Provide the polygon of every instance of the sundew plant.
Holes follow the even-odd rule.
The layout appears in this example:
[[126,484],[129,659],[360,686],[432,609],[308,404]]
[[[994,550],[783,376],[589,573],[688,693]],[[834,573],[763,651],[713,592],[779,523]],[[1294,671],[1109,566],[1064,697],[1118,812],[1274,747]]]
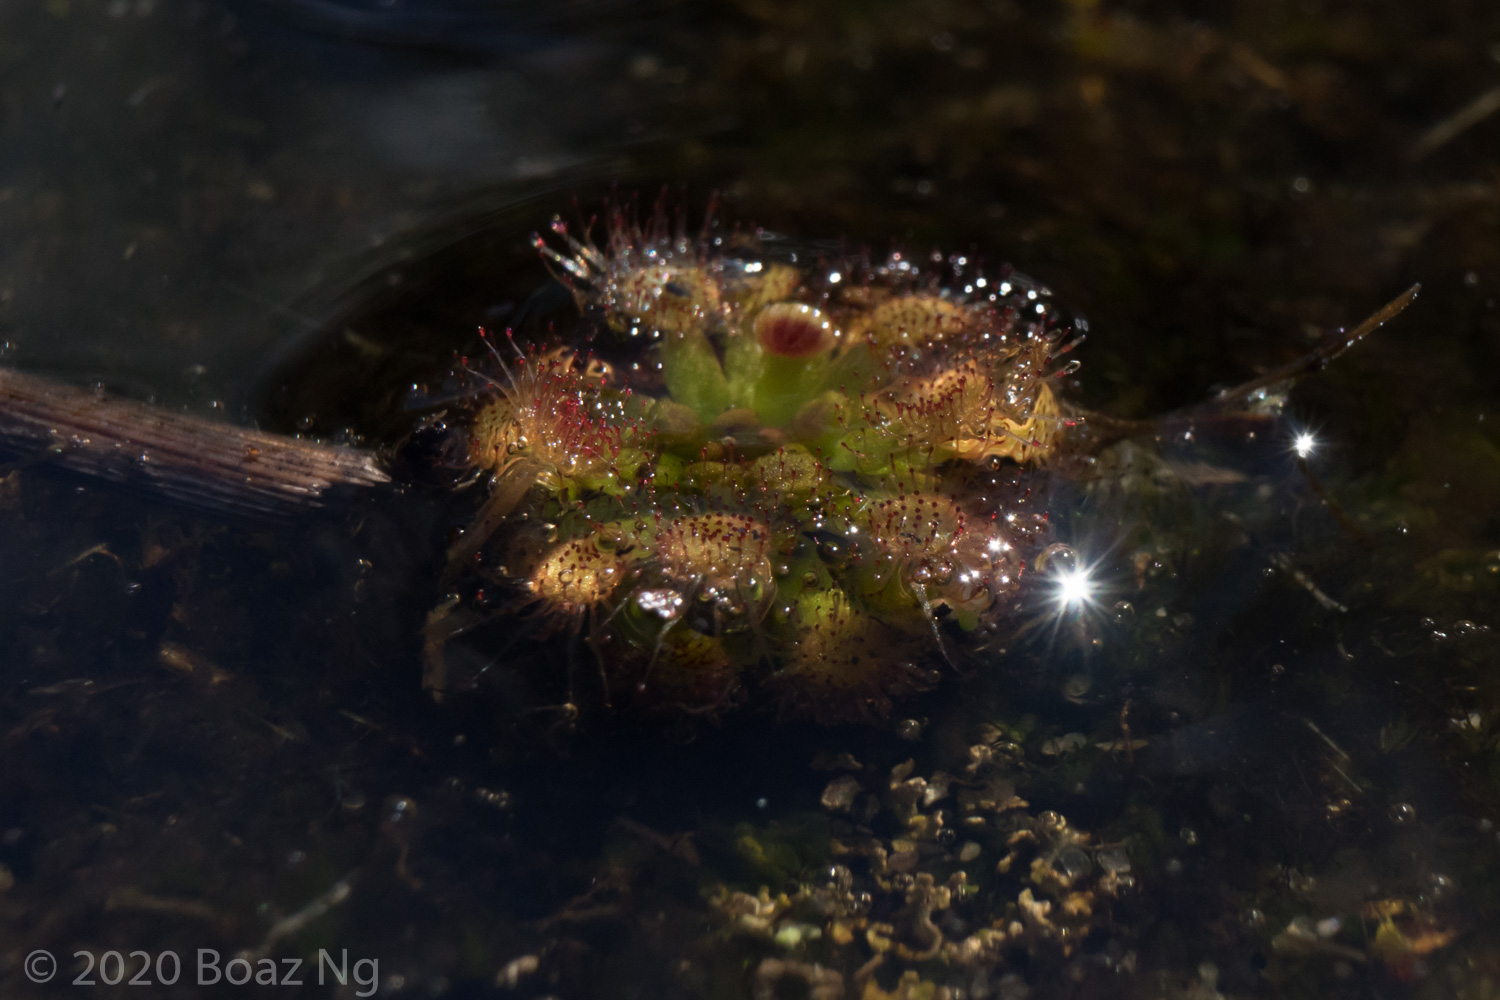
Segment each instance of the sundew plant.
[[706,231],[691,236],[660,213],[644,227],[616,211],[600,244],[556,221],[539,251],[577,299],[588,335],[498,350],[470,431],[472,459],[491,474],[491,498],[454,551],[455,563],[515,595],[507,608],[573,631],[595,654],[609,697],[616,703],[712,714],[747,700],[824,722],[882,719],[900,696],[932,686],[942,665],[991,645],[1053,539],[1024,472],[1058,453],[1079,421],[1056,392],[1078,334],[1056,314],[1045,289],[1012,272],[988,273],[961,256],[867,258],[799,253],[764,240]]

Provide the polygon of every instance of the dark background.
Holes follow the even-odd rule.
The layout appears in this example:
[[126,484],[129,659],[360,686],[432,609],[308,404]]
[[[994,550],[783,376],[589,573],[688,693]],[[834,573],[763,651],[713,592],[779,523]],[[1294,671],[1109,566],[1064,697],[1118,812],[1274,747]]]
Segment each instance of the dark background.
[[[1034,275],[1091,324],[1074,399],[1124,417],[1159,415],[1291,359],[1420,280],[1423,295],[1400,320],[1295,392],[1271,439],[1150,443],[1186,462],[1236,470],[1243,488],[1150,498],[1104,483],[1058,487],[1065,530],[1108,537],[1139,620],[1101,630],[1104,651],[1061,661],[1035,649],[994,665],[971,701],[923,703],[917,713],[948,721],[914,749],[887,732],[807,730],[755,716],[686,735],[609,724],[570,736],[515,720],[526,704],[431,706],[419,692],[419,627],[435,603],[442,541],[465,503],[424,487],[373,500],[348,516],[281,528],[224,523],[21,463],[0,471],[0,993],[30,996],[18,963],[31,948],[256,948],[276,921],[348,879],[353,895],[276,954],[340,945],[380,956],[388,996],[489,995],[496,972],[517,955],[583,944],[563,977],[522,987],[527,996],[750,995],[742,946],[717,937],[702,887],[755,882],[730,864],[665,874],[620,819],[727,842],[736,823],[797,825],[826,779],[805,767],[814,752],[848,748],[874,761],[944,761],[978,719],[1014,722],[1042,741],[1078,729],[1105,740],[1127,702],[1144,733],[1193,737],[1200,721],[1232,719],[1198,763],[1149,774],[1107,758],[1081,782],[1037,756],[1036,800],[1137,842],[1200,826],[1191,880],[1141,865],[1142,891],[1109,932],[1144,956],[1127,994],[1198,996],[1200,962],[1216,962],[1229,995],[1491,996],[1500,978],[1493,833],[1499,765],[1493,614],[1500,591],[1500,323],[1500,115],[1500,11],[1484,3],[798,3],[463,2],[50,0],[0,5],[0,331],[5,364],[227,420],[388,446],[410,422],[411,385],[433,393],[478,324],[502,325],[545,279],[528,241],[555,213],[587,215],[611,190],[701,208],[717,190],[725,219],[843,245],[968,251]],[[1460,933],[1413,975],[1276,952],[1271,939],[1294,916],[1354,915],[1370,896],[1415,899]],[[1336,740],[1359,791],[1336,821],[1310,766],[1321,744],[1312,731]],[[581,933],[559,916],[601,884],[619,887],[610,921]],[[1021,971],[1039,996],[1098,991],[1040,956]],[[1284,453],[1292,433],[1317,429],[1316,489]],[[1276,560],[1284,555],[1348,610],[1332,612]],[[1094,678],[1082,708],[1056,692],[1080,668]],[[1245,824],[1225,820],[1224,796],[1244,804]],[[1129,573],[1136,552],[1162,572]]]

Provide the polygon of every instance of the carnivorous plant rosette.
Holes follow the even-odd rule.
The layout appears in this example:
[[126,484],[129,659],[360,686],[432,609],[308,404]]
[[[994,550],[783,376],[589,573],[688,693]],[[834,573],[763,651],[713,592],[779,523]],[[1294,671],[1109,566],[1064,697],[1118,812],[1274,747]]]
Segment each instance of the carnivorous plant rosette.
[[[490,500],[453,552],[460,567],[514,587],[518,603],[580,636],[595,652],[612,700],[709,713],[765,695],[785,713],[830,722],[883,719],[897,697],[932,686],[937,663],[985,640],[1012,607],[1028,567],[1049,541],[1045,515],[1032,501],[1018,472],[1052,456],[1073,423],[1054,389],[1074,334],[1054,315],[1045,290],[1016,275],[984,275],[962,257],[828,263],[752,240],[671,230],[661,216],[646,229],[614,216],[604,246],[575,238],[560,221],[538,247],[589,319],[608,330],[589,354],[570,342],[515,347],[472,417],[471,458],[492,474]],[[441,641],[429,643],[429,659],[442,657]]]

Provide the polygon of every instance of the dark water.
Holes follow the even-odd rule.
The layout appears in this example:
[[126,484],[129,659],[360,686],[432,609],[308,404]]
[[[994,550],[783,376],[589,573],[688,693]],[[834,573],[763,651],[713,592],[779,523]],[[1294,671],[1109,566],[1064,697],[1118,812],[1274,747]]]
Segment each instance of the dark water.
[[[1275,427],[1142,439],[1101,456],[1097,479],[1047,483],[1059,530],[1109,585],[1098,616],[1018,638],[1003,656],[910,705],[889,729],[819,729],[748,714],[689,729],[600,717],[572,727],[515,680],[555,655],[502,623],[465,647],[482,694],[433,705],[420,690],[422,621],[440,599],[443,543],[474,501],[428,483],[289,527],[224,522],[24,463],[0,469],[0,995],[69,996],[86,952],[182,956],[176,986],[92,986],[93,994],[649,997],[952,996],[1493,996],[1500,988],[1500,698],[1495,610],[1500,590],[1500,320],[1500,119],[1485,116],[1500,75],[1500,12],[1470,3],[1020,4],[566,3],[547,9],[496,3],[56,1],[0,7],[0,329],[8,364],[231,420],[390,445],[412,424],[413,383],[429,401],[478,325],[505,326],[551,304],[530,232],[619,188],[701,205],[719,190],[725,217],[842,245],[964,251],[1032,273],[1091,325],[1073,398],[1120,417],[1159,415],[1291,359],[1420,280],[1423,294],[1397,322],[1295,390]],[[990,954],[925,956],[929,922],[951,944],[1020,918],[1020,893],[1067,903],[1051,868],[1090,893],[1069,937],[1036,925]],[[306,960],[302,985],[198,986],[197,950]],[[960,787],[911,826],[911,776]],[[942,887],[961,869],[971,886],[926,914],[921,875]],[[318,950],[349,954],[349,983],[317,982]],[[35,986],[23,962],[37,948],[62,959],[57,979]],[[852,815],[819,802],[828,784],[851,772]],[[1027,801],[1000,815],[966,807],[985,789]],[[757,924],[742,897],[766,886],[773,915]],[[1289,446],[1306,429],[1320,444],[1301,470]]]

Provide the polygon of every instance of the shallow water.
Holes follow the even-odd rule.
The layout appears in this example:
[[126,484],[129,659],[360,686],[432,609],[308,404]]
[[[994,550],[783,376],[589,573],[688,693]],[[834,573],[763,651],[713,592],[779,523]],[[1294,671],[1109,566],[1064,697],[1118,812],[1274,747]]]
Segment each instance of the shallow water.
[[[1107,588],[1098,613],[1024,635],[987,665],[906,706],[891,728],[811,728],[753,714],[676,728],[605,716],[571,727],[520,681],[567,654],[501,622],[464,647],[478,693],[435,705],[421,693],[421,624],[439,599],[443,545],[474,499],[428,483],[286,527],[227,522],[21,462],[0,468],[0,994],[54,997],[84,968],[75,952],[178,952],[183,978],[135,995],[198,996],[197,949],[316,961],[320,947],[375,961],[385,996],[685,996],[928,995],[901,973],[974,996],[1491,996],[1500,980],[1496,596],[1500,589],[1500,506],[1497,119],[1434,132],[1497,85],[1500,15],[1479,4],[875,4],[567,4],[555,17],[501,4],[55,2],[0,9],[0,334],[6,363],[225,419],[390,445],[408,428],[480,325],[512,324],[557,301],[528,240],[556,212],[587,211],[616,184],[701,205],[721,191],[723,217],[828,245],[965,252],[1033,274],[1091,326],[1072,398],[1120,417],[1159,415],[1294,358],[1419,280],[1424,292],[1399,320],[1295,390],[1276,425],[1135,442],[1102,455],[1097,479],[1045,479],[1058,532],[1088,557]],[[1013,916],[1026,871],[996,872],[1008,836],[1036,823],[1049,863],[1091,881],[1126,858],[1133,884],[1096,900],[1076,943],[1031,938],[971,963],[883,951],[867,924],[889,923],[910,952],[921,933],[902,875],[966,873],[977,890],[932,918],[951,943]],[[1029,805],[949,837],[913,837],[890,771],[912,758],[912,775],[1004,784]],[[822,889],[761,929],[728,894]],[[847,945],[820,907],[844,890],[871,897]],[[367,995],[307,971],[304,985],[246,985],[258,995]],[[916,867],[879,877],[869,855],[834,853],[868,836]],[[55,981],[32,985],[23,960],[37,948],[62,959]],[[1050,811],[1092,838],[1072,853],[1041,817]],[[1303,471],[1289,449],[1304,429],[1319,440]],[[822,801],[844,772],[853,815]],[[921,811],[962,816],[958,793]]]

